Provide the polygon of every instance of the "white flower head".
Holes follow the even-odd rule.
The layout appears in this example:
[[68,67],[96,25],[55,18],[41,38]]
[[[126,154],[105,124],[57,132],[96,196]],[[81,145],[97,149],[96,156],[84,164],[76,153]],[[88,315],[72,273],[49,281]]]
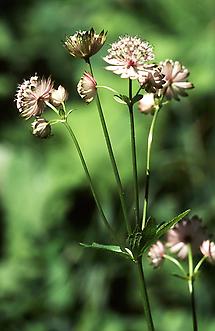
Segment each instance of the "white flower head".
[[40,78],[36,74],[33,76],[28,80],[24,80],[24,82],[18,86],[16,97],[16,104],[19,111],[22,117],[28,119],[34,116],[40,116],[44,110],[45,102],[50,100],[51,93],[53,89],[53,83],[50,77],[48,79]]
[[119,75],[123,78],[137,79],[139,76],[141,71],[144,71],[144,67],[149,61],[153,60],[154,56],[153,50],[151,45],[146,41],[144,41],[137,37],[125,36],[124,37],[120,37],[118,41],[112,44],[111,47],[108,51],[108,55],[104,59],[110,66],[105,67],[108,70],[110,70]]

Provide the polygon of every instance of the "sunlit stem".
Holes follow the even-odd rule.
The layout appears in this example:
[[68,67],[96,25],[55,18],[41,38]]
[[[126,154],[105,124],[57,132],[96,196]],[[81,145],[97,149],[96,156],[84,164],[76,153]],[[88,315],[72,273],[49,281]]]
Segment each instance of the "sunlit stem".
[[198,271],[203,263],[207,258],[207,256],[203,256],[197,264],[195,268],[194,269],[194,275],[197,274]]
[[133,175],[134,188],[135,206],[134,210],[135,216],[136,224],[138,227],[140,218],[139,213],[139,195],[138,182],[137,163],[136,148],[135,129],[134,120],[132,96],[132,81],[129,77],[129,101],[130,101],[129,105],[130,125],[131,146],[132,161]]
[[148,198],[149,194],[150,174],[150,170],[151,152],[152,144],[153,140],[154,132],[155,125],[159,111],[161,107],[162,106],[157,106],[154,114],[152,120],[149,132],[147,146],[147,153],[146,166],[145,185],[145,192],[143,206],[142,228],[143,229],[144,229],[146,222],[147,218]]
[[188,285],[190,296],[192,313],[193,325],[193,331],[198,331],[198,326],[196,309],[195,294],[194,283],[195,277],[194,279],[193,261],[192,250],[191,245],[188,245],[188,258],[189,272]]
[[143,305],[146,321],[147,323],[148,331],[155,331],[152,317],[150,305],[147,290],[146,285],[143,268],[142,259],[140,256],[137,261],[137,264],[140,281],[141,285],[141,289],[143,301]]
[[[112,146],[109,135],[104,116],[101,104],[98,93],[97,91],[96,98],[96,102],[99,115],[104,135],[109,155],[113,170],[116,182],[119,195],[123,214],[127,230],[130,235],[131,231],[131,227],[128,219],[127,206],[126,208],[125,194],[124,190],[122,186],[121,180],[116,162],[114,155]],[[92,66],[90,61],[89,59],[85,62],[87,62],[90,68],[90,73],[91,71],[92,76],[94,76],[93,73]]]
[[116,94],[119,94],[119,92],[107,86],[101,85],[96,85],[96,88],[103,88],[108,90]]
[[181,270],[186,277],[186,272],[183,267],[177,259],[173,258],[173,257],[166,254],[164,254],[163,257],[168,260],[175,264],[180,270],[180,272]]

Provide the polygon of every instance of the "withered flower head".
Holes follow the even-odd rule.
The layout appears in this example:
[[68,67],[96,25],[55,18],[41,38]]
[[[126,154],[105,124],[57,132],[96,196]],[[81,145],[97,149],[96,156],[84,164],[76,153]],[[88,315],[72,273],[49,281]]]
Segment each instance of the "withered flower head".
[[32,128],[32,134],[40,138],[48,138],[51,134],[51,126],[48,121],[47,121],[43,118],[38,118],[31,124]]
[[77,90],[82,99],[87,103],[90,103],[94,98],[96,94],[96,85],[97,85],[95,80],[91,74],[87,72],[85,72],[83,76],[81,78],[77,86]]
[[28,80],[24,80],[24,82],[18,86],[16,97],[16,104],[19,111],[24,118],[28,119],[33,116],[37,116],[41,115],[44,110],[45,105],[45,101],[49,101],[50,97],[53,87],[53,83],[50,77],[48,79],[40,78],[36,74],[33,76]]
[[154,54],[151,45],[146,41],[144,41],[137,37],[125,36],[124,37],[120,37],[118,41],[112,44],[110,49],[108,51],[109,54],[103,59],[110,65],[105,68],[108,70],[110,70],[119,75],[123,78],[137,79],[139,76],[141,71],[144,71],[146,64],[154,58]]
[[105,43],[106,39],[107,32],[102,31],[98,34],[97,35],[92,27],[90,30],[86,31],[77,31],[74,35],[67,37],[66,38],[66,42],[65,40],[64,44],[66,48],[73,57],[82,58],[86,60],[87,60],[93,55],[97,53]]
[[146,65],[144,71],[140,72],[140,74],[138,78],[140,84],[145,91],[149,93],[156,93],[164,86],[166,82],[164,78],[164,74],[161,73],[161,67],[160,67],[155,64],[148,64],[150,65]]
[[205,237],[205,229],[202,225],[201,220],[198,216],[193,216],[191,219],[187,218],[185,218],[178,223],[176,224],[174,228],[169,230],[167,234],[167,247],[169,247],[172,253],[177,253],[178,257],[182,259],[185,259],[188,253],[188,245],[191,245],[192,249],[193,252],[198,251],[199,248],[202,242],[204,241]]
[[150,259],[151,260],[151,264],[155,267],[156,267],[160,266],[163,261],[165,252],[165,249],[163,243],[161,241],[157,241],[156,243],[152,245],[149,251],[148,256]]
[[53,89],[51,93],[51,102],[53,105],[57,107],[58,106],[62,104],[67,98],[67,93],[64,87],[60,85],[58,88],[59,89]]
[[154,108],[155,104],[154,94],[152,93],[146,93],[143,97],[138,103],[138,110],[142,113],[146,114],[153,113]]
[[206,241],[203,241],[200,247],[200,249],[203,255],[206,256],[211,263],[215,263],[215,243],[209,240],[204,240]]
[[160,63],[162,73],[166,82],[165,86],[164,84],[163,92],[167,99],[169,100],[174,98],[174,99],[179,101],[180,100],[179,96],[187,96],[186,90],[188,89],[192,89],[194,87],[192,83],[187,81],[188,75],[189,77],[189,72],[187,68],[186,68],[181,64],[178,61],[166,60],[165,61]]

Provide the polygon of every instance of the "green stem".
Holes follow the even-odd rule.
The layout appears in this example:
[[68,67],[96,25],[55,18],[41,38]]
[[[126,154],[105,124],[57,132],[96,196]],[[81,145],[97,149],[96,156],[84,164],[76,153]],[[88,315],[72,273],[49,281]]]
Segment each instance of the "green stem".
[[144,228],[146,223],[147,215],[148,200],[149,192],[150,174],[150,167],[151,151],[153,139],[154,131],[154,129],[158,114],[161,107],[160,105],[159,107],[157,107],[153,116],[150,128],[148,137],[147,150],[146,170],[145,187],[145,193],[143,207],[142,227],[143,230]]
[[[116,181],[122,209],[123,214],[126,225],[127,230],[130,235],[131,231],[131,227],[128,220],[128,215],[126,205],[124,189],[123,189],[119,173],[114,155],[109,135],[104,116],[101,104],[98,93],[97,91],[96,97],[96,101],[100,119],[105,139],[109,155]],[[92,76],[94,76],[93,73],[92,66],[90,61],[89,58],[86,62],[88,63]]]
[[188,285],[189,289],[191,304],[192,313],[193,327],[193,331],[198,331],[198,326],[196,308],[195,295],[194,282],[193,265],[193,259],[191,245],[189,245],[188,248],[188,256],[189,274]]
[[141,286],[143,302],[144,311],[147,323],[148,329],[148,331],[155,331],[152,318],[150,306],[147,290],[146,285],[143,268],[142,261],[142,257],[138,258],[137,263],[139,275]]
[[114,232],[105,215],[102,208],[96,193],[94,188],[93,184],[87,165],[82,152],[80,146],[74,133],[66,119],[63,123],[64,125],[68,131],[73,141],[79,156],[84,170],[89,183],[90,188],[91,190],[98,209],[102,219],[105,225],[111,234],[114,239],[116,239],[115,233]]
[[133,112],[132,93],[132,81],[129,77],[129,99],[130,101],[129,106],[130,124],[131,144],[132,161],[133,171],[134,190],[135,202],[135,208],[134,208],[136,224],[138,227],[140,218],[139,213],[139,197],[138,182],[137,163],[136,148],[135,133],[134,116]]
[[185,276],[187,275],[183,267],[177,259],[173,258],[173,257],[166,254],[164,254],[163,257],[168,260],[175,264],[183,273]]

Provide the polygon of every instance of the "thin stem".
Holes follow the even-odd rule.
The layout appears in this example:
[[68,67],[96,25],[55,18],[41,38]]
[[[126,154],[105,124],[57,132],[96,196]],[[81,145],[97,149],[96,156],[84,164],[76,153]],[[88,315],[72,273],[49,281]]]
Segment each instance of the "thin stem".
[[144,311],[147,323],[148,329],[148,331],[155,331],[152,318],[150,306],[147,290],[146,285],[145,279],[142,262],[142,258],[138,258],[137,263],[139,275],[141,286],[143,302]]
[[142,227],[143,230],[144,228],[146,223],[147,215],[148,200],[149,192],[150,174],[150,167],[151,151],[153,139],[155,123],[161,106],[159,107],[157,107],[153,116],[150,128],[148,137],[147,150],[146,170],[145,187],[145,191],[143,207]]
[[96,85],[96,88],[103,88],[108,90],[116,94],[118,94],[120,93],[115,90],[107,86],[101,85]]
[[193,259],[191,245],[189,245],[188,248],[188,256],[189,274],[188,285],[190,294],[191,306],[192,311],[193,327],[193,331],[198,331],[198,326],[196,309],[195,294],[194,283],[193,266]]
[[134,190],[135,202],[135,208],[134,208],[136,224],[138,227],[140,218],[139,213],[139,196],[138,183],[137,164],[136,148],[135,133],[134,116],[133,112],[132,93],[132,81],[129,77],[129,98],[130,102],[129,106],[130,124],[131,144],[132,161],[133,171]]
[[203,256],[197,264],[195,268],[194,269],[194,275],[196,275],[203,262],[207,259],[207,256]]
[[105,225],[111,234],[114,239],[116,239],[115,233],[114,232],[105,215],[102,208],[99,200],[95,191],[91,177],[85,160],[79,144],[75,135],[71,127],[67,121],[65,120],[63,123],[66,128],[68,131],[73,141],[79,156],[84,170],[89,183],[90,188],[91,190],[98,209],[102,219]]
[[186,277],[186,272],[183,267],[177,259],[173,258],[173,257],[166,254],[164,254],[163,257],[168,260],[175,264],[183,273]]
[[[130,235],[131,231],[131,227],[128,220],[128,215],[126,206],[125,195],[124,189],[123,189],[119,173],[114,155],[112,146],[109,135],[104,116],[101,104],[98,93],[97,91],[96,97],[96,101],[100,119],[105,139],[109,155],[116,181],[122,209],[123,214],[127,230]],[[93,73],[92,66],[90,61],[89,58],[87,62],[89,66],[92,76],[94,76]]]

